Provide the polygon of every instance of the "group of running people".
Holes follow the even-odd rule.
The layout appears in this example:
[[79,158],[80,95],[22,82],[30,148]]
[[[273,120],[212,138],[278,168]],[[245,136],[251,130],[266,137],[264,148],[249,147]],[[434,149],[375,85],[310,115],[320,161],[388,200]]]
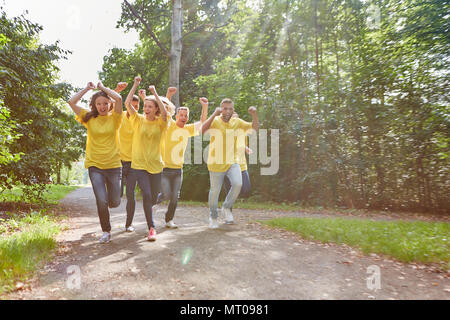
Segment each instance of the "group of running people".
[[[165,97],[159,96],[154,86],[149,86],[150,96],[142,89],[136,92],[142,80],[139,76],[134,78],[134,83],[124,103],[119,93],[129,85],[121,81],[114,90],[106,87],[100,82],[96,86],[91,82],[82,90],[69,99],[68,103],[76,115],[76,119],[87,129],[86,157],[85,163],[95,196],[100,223],[103,233],[99,240],[100,243],[111,242],[111,229],[109,209],[119,207],[125,188],[127,201],[125,230],[132,233],[135,229],[132,225],[135,209],[135,189],[138,184],[142,194],[144,211],[149,231],[147,237],[149,241],[156,241],[156,232],[153,217],[157,204],[169,200],[165,219],[167,228],[178,228],[173,220],[182,183],[184,156],[189,137],[205,134],[210,134],[210,143],[207,163],[210,177],[209,205],[210,210],[209,227],[213,229],[218,228],[218,200],[224,181],[227,195],[222,207],[226,224],[233,224],[232,207],[239,195],[248,197],[250,190],[250,183],[245,156],[252,151],[246,146],[247,135],[258,129],[259,125],[256,108],[250,107],[248,111],[252,117],[252,122],[247,122],[239,118],[234,111],[234,102],[230,99],[223,99],[220,105],[207,120],[207,115],[209,102],[207,98],[199,98],[202,109],[200,120],[189,125],[189,107],[175,107],[170,98],[177,92],[177,88],[169,87]],[[83,96],[91,90],[99,89],[91,97],[89,111],[78,104]],[[140,100],[143,100],[143,114],[139,114]],[[125,103],[126,112],[122,112]]]

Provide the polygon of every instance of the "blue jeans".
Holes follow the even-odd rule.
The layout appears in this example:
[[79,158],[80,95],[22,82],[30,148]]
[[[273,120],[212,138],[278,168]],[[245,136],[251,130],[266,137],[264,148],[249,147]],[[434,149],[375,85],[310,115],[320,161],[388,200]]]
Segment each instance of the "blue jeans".
[[179,192],[182,184],[183,170],[181,169],[164,168],[161,179],[161,192],[158,197],[158,203],[169,200],[169,205],[165,217],[166,222],[173,220],[177,204]]
[[122,163],[122,171],[121,190],[121,197],[123,196],[124,192],[124,186],[128,185],[127,184],[127,179],[129,172],[131,168],[131,161],[121,161]]
[[[251,187],[249,175],[247,170],[243,170],[245,171],[241,171],[242,177],[242,187],[240,193],[238,197],[241,198],[248,198],[250,195]],[[230,181],[227,176],[225,176],[224,181],[224,189],[226,193],[228,193],[231,187]]]
[[161,173],[155,174],[151,174],[144,170],[138,170],[131,168],[127,180],[126,197],[127,195],[127,204],[126,208],[127,212],[126,228],[131,225],[134,217],[135,207],[136,202],[135,199],[135,193],[136,183],[138,184],[141,190],[143,199],[143,206],[148,228],[155,227],[152,214],[152,205],[156,203],[158,195],[160,191],[161,181]]
[[[250,196],[251,186],[249,175],[247,170],[243,170],[245,171],[241,171],[242,177],[242,187],[240,193],[238,197],[241,198],[247,198]],[[230,181],[227,176],[224,179],[224,189],[226,193],[228,193],[231,187]]]
[[120,197],[121,175],[121,168],[105,169],[100,169],[96,167],[89,167],[88,171],[91,182],[96,199],[98,214],[101,226],[103,232],[111,232],[110,217],[108,207],[115,208],[119,206],[121,201]]
[[224,180],[225,176],[227,176],[231,183],[231,187],[229,191],[223,204],[223,208],[231,209],[239,194],[241,190],[242,186],[242,177],[240,167],[238,164],[234,164],[225,172],[209,172],[210,176],[209,206],[210,210],[210,217],[217,220],[218,214],[217,209],[219,196]]

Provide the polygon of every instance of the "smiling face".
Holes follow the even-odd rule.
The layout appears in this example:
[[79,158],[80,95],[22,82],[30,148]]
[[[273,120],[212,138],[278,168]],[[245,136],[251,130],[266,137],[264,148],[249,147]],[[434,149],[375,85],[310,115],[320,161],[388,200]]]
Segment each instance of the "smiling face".
[[101,116],[106,116],[110,110],[112,106],[112,102],[110,98],[107,95],[107,94],[102,91],[99,91],[92,96],[91,103],[90,102],[91,110],[93,111],[95,110]]
[[222,107],[222,118],[224,122],[229,122],[234,112],[234,107],[232,103],[225,102],[227,103],[223,103],[221,107]]
[[179,108],[178,108],[176,116],[176,125],[182,128],[188,122],[189,118],[189,109],[185,107],[181,107]]
[[101,96],[97,98],[95,102],[95,106],[99,114],[99,115],[103,116],[107,115],[110,109],[111,104],[111,100],[110,100],[107,98]]
[[144,104],[143,111],[146,118],[153,118],[158,115],[157,114],[159,110],[159,109],[157,106],[157,105],[156,101],[148,99],[147,98],[144,102]]

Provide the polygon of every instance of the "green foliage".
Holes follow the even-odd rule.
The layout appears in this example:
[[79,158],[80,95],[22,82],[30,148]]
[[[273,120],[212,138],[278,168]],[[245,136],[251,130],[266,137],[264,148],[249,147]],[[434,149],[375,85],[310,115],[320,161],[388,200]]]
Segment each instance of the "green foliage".
[[61,229],[54,218],[48,216],[37,212],[34,212],[24,217],[9,217],[9,219],[0,219],[0,294],[13,289],[15,281],[24,280],[45,261],[48,259],[52,251],[56,246],[55,236]]
[[278,218],[261,223],[274,227],[281,228],[298,233],[304,238],[324,242],[343,243],[360,248],[365,254],[374,253],[386,254],[405,262],[444,263],[443,267],[450,265],[450,245],[448,236],[450,232],[450,224],[433,222],[375,221],[356,219],[332,218]]
[[58,43],[47,45],[40,44],[38,40],[39,33],[42,27],[27,20],[24,16],[8,19],[5,13],[1,11],[0,20],[0,94],[2,101],[0,105],[0,139],[3,143],[0,152],[0,190],[9,189],[15,185],[19,184],[27,186],[31,192],[26,194],[35,199],[42,197],[43,185],[48,182],[51,173],[61,170],[61,166],[69,166],[74,161],[78,160],[83,151],[83,136],[81,128],[77,125],[72,114],[68,113],[64,104],[73,88],[69,84],[57,83],[57,60],[65,58],[68,52],[58,47]]
[[36,185],[37,190],[33,190],[33,186],[16,186],[0,194],[0,202],[18,202],[22,201],[26,203],[33,204],[56,204],[60,200],[64,198],[67,194],[77,189],[79,187],[75,186],[61,185],[50,184],[48,185]]
[[[264,0],[258,5],[244,1],[235,1],[224,4],[217,1],[185,1],[185,10],[180,97],[183,104],[193,108],[191,118],[198,119],[198,97],[206,95],[211,102],[211,111],[225,97],[232,97],[241,118],[249,121],[248,106],[257,106],[262,128],[280,128],[280,170],[276,176],[263,176],[259,174],[260,165],[249,165],[253,196],[266,201],[298,203],[303,206],[343,207],[365,209],[450,212],[450,162],[449,153],[450,111],[448,102],[449,38],[448,37],[450,1],[392,0],[351,1],[337,0]],[[121,81],[131,81],[136,72],[161,88],[167,85],[168,60],[125,6],[118,26],[141,31],[141,41],[130,53],[116,48],[106,57],[101,77],[112,86]],[[151,25],[162,42],[168,47],[170,33],[170,4],[166,1],[138,0],[135,7]],[[209,186],[206,166],[185,166],[182,194],[185,200],[206,200]]]

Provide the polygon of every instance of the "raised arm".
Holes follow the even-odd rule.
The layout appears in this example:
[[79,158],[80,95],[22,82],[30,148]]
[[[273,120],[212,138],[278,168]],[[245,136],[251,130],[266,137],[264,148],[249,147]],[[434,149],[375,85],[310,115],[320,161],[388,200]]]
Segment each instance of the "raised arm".
[[127,110],[129,115],[133,115],[137,112],[136,111],[131,105],[131,103],[133,96],[135,93],[137,89],[137,88],[142,80],[141,77],[137,76],[139,77],[135,77],[133,86],[130,91],[125,101],[125,106]]
[[138,93],[139,97],[143,100],[141,101],[145,101],[146,95],[146,90],[144,89],[140,89]]
[[250,107],[248,110],[249,113],[252,117],[252,128],[256,131],[258,131],[259,127],[259,123],[258,118],[257,111],[255,107]]
[[78,103],[85,94],[89,91],[95,89],[95,86],[93,82],[89,82],[86,87],[77,93],[68,100],[68,103],[76,115],[79,115],[80,111],[81,111],[82,107],[78,105]]
[[196,122],[195,121],[195,126],[196,130],[200,130],[200,129],[204,122],[206,122],[209,103],[207,98],[203,97],[199,99],[202,107],[201,118],[200,116],[200,121]]
[[166,98],[170,100],[171,100],[172,96],[176,94],[177,90],[177,88],[175,87],[169,87],[167,90],[166,94]]
[[99,82],[97,86],[98,89],[101,90],[107,94],[114,102],[114,111],[119,114],[121,114],[123,110],[122,109],[122,97],[116,92],[115,91],[108,88],[103,85],[102,82]]
[[207,131],[208,131],[212,123],[215,118],[215,117],[220,115],[222,111],[222,108],[218,107],[210,117],[203,123],[202,128],[202,134],[203,134]]
[[154,95],[157,102],[158,106],[160,110],[161,116],[164,121],[167,121],[167,113],[166,108],[165,108],[163,103],[160,99],[160,98],[157,93],[156,90],[155,86],[150,86],[149,89],[153,95]]
[[125,89],[128,85],[128,83],[126,82],[119,82],[114,90],[115,92],[119,93]]

